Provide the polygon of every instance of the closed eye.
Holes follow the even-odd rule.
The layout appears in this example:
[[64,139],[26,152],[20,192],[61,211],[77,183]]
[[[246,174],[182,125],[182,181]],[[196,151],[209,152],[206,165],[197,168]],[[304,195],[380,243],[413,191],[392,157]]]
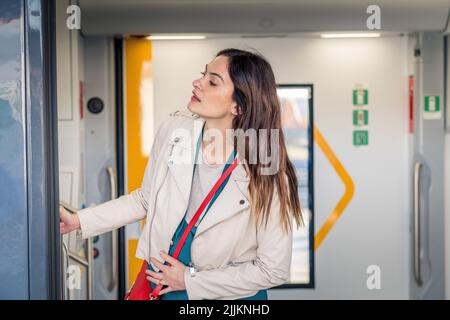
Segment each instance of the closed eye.
[[[209,81],[209,84],[212,86],[216,86],[218,85],[213,82],[213,81]],[[199,72],[204,76],[206,76],[206,72]]]

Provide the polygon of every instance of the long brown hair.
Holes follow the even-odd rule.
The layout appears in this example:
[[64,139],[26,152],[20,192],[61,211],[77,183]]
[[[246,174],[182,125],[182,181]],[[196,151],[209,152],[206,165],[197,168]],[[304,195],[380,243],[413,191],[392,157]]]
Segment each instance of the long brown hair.
[[[244,132],[249,129],[259,130],[264,129],[268,130],[266,145],[270,154],[274,154],[270,142],[271,137],[270,133],[271,129],[278,129],[279,141],[278,171],[274,174],[268,175],[261,175],[262,166],[259,160],[259,154],[260,142],[255,147],[246,141],[244,144],[245,148],[244,153],[238,152],[245,157],[245,168],[250,177],[249,190],[251,207],[251,211],[257,223],[261,217],[267,226],[275,188],[277,188],[280,205],[280,221],[285,232],[291,228],[291,218],[295,219],[297,226],[304,225],[298,192],[298,182],[294,168],[287,155],[284,137],[281,127],[281,116],[280,103],[277,95],[275,78],[271,66],[261,54],[231,48],[222,50],[215,56],[226,56],[228,60],[228,71],[234,85],[233,97],[238,107],[238,114],[233,120],[233,130],[242,129]],[[249,159],[251,152],[257,152],[258,161],[254,164]],[[242,147],[242,143],[238,143],[238,148]]]

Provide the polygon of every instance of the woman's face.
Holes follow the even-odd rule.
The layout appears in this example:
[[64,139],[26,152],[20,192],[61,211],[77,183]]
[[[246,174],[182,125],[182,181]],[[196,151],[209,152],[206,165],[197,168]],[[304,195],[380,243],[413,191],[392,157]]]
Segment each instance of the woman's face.
[[206,120],[210,119],[214,119],[218,120],[222,119],[231,121],[236,113],[236,103],[233,98],[234,86],[228,72],[228,58],[225,56],[218,56],[205,66],[205,69],[202,73],[202,77],[194,81],[193,84],[194,89],[192,92],[193,94],[190,101],[187,106],[190,111],[197,114]]

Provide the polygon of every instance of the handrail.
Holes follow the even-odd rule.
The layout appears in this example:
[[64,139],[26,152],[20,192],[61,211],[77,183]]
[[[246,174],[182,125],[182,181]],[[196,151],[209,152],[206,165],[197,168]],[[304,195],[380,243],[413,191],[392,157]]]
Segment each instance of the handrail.
[[87,258],[88,266],[87,265],[88,271],[87,275],[88,277],[88,281],[87,296],[88,300],[93,300],[93,254],[92,239],[91,237],[87,239],[88,247],[88,254]]
[[73,260],[82,265],[86,267],[89,267],[89,262],[86,260],[75,254],[71,252],[69,252],[69,257]]
[[421,182],[420,175],[422,169],[423,163],[417,162],[414,167],[414,234],[413,238],[414,244],[413,256],[414,264],[414,276],[416,283],[421,287],[423,283],[421,271],[421,260],[420,256],[421,250],[421,213],[420,190],[420,186]]
[[[118,280],[118,230],[113,230],[111,234],[112,240],[111,247],[112,253],[111,251],[112,263],[111,278],[107,288],[110,292],[117,286]],[[106,169],[109,177],[110,187],[110,196],[112,200],[117,198],[117,178],[114,170],[110,165]]]
[[[92,246],[92,238],[87,238],[87,260],[77,254],[72,252],[66,248],[67,249],[68,257],[86,267],[87,271],[87,299],[92,301],[93,297],[93,267]],[[75,214],[78,210],[63,201],[60,201],[60,205],[70,213]],[[66,244],[63,242],[64,246]],[[67,266],[68,268],[68,263]]]
[[[66,269],[69,265],[69,252],[67,246],[62,237],[61,236],[61,240],[63,252],[63,263],[65,262]],[[66,270],[62,271],[63,277],[62,283],[63,287],[63,299],[66,300],[67,300],[68,296],[69,296],[67,290],[67,277]]]

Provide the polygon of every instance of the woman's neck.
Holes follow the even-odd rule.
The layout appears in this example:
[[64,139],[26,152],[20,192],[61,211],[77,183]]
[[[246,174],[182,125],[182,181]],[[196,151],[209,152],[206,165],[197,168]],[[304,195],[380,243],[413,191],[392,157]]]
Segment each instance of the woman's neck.
[[202,150],[205,160],[210,164],[224,164],[227,160],[231,153],[233,149],[233,143],[227,137],[227,130],[232,129],[232,121],[215,121],[216,119],[213,120],[205,120],[204,132],[202,144]]

